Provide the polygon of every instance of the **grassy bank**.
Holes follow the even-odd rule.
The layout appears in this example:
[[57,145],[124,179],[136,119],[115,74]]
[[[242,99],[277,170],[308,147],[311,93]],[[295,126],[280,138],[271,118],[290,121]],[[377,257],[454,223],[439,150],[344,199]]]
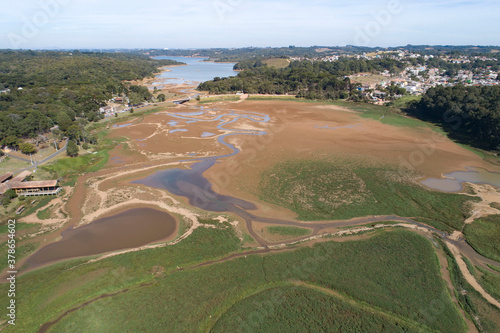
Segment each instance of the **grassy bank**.
[[202,97],[198,103],[199,104],[209,103],[227,101],[237,101],[241,98],[240,97],[239,95],[221,95],[223,96],[206,97]]
[[303,228],[295,227],[270,226],[272,227],[267,227],[267,232],[272,235],[275,235],[289,237],[298,237],[305,236],[311,234],[312,230]]
[[464,234],[467,241],[477,252],[488,258],[498,261],[500,261],[500,215],[494,215],[481,218],[476,220],[471,224],[466,225],[464,229]]
[[288,208],[297,213],[299,219],[306,220],[346,219],[363,216],[374,215],[397,215],[407,217],[422,217],[425,222],[438,228],[449,232],[453,229],[461,229],[469,209],[467,202],[472,198],[462,195],[437,192],[427,190],[411,181],[409,176],[388,167],[364,165],[358,162],[342,161],[328,161],[293,160],[280,163],[264,173],[260,186],[261,190],[260,196],[262,200]]
[[446,245],[439,239],[437,240],[442,246],[447,257],[448,265],[448,269],[455,291],[455,296],[463,310],[468,314],[469,318],[475,325],[479,332],[492,333],[500,332],[500,310],[488,302],[467,282],[463,276],[453,255]]
[[[39,324],[53,320],[66,311],[105,293],[113,293],[126,289],[124,293],[98,300],[65,317],[53,327],[53,331],[121,332],[126,331],[208,331],[222,318],[234,318],[241,303],[248,310],[258,310],[253,302],[240,303],[255,294],[267,301],[272,301],[264,291],[276,287],[286,287],[298,281],[335,291],[355,301],[354,305],[313,292],[306,292],[302,289],[285,289],[291,300],[305,300],[323,308],[335,305],[336,312],[332,314],[318,314],[308,319],[311,324],[320,325],[329,316],[338,315],[347,320],[347,313],[351,313],[351,322],[366,325],[361,327],[379,327],[383,322],[391,328],[395,321],[387,320],[387,316],[426,330],[433,329],[443,332],[465,332],[464,323],[452,302],[440,274],[439,266],[432,244],[422,236],[403,230],[381,233],[367,240],[338,243],[326,242],[288,252],[264,255],[252,255],[196,269],[177,270],[177,267],[186,267],[241,249],[241,244],[230,229],[199,229],[189,238],[175,246],[127,254],[70,269],[82,260],[62,263],[23,276],[19,279],[18,312],[23,319],[16,328],[25,331],[36,331]],[[441,303],[439,320],[421,313],[437,300]],[[275,307],[283,320],[294,317],[294,307],[277,307]],[[369,314],[359,304],[364,304],[382,315]]]

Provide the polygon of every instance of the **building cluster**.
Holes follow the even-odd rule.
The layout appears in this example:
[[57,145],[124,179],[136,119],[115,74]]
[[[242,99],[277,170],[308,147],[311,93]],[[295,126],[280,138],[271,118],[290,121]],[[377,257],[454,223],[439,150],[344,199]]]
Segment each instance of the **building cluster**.
[[26,179],[31,175],[31,171],[24,171],[15,177],[13,177],[13,174],[9,172],[4,174],[0,176],[0,198],[9,190],[14,190],[18,196],[34,196],[57,195],[62,189],[58,184],[58,180],[30,181]]
[[[498,77],[500,73],[491,69],[491,67],[481,68],[477,68],[473,71],[469,70],[459,70],[455,73],[451,73],[445,69],[426,65],[415,64],[415,61],[409,61],[409,59],[415,59],[421,57],[421,55],[405,52],[393,53],[392,52],[389,57],[403,62],[407,62],[408,66],[398,74],[394,74],[387,71],[377,73],[385,78],[378,80],[370,80],[373,82],[363,84],[358,89],[363,92],[365,96],[377,102],[386,102],[385,98],[387,94],[380,91],[386,89],[392,85],[405,89],[408,94],[413,95],[419,95],[423,94],[430,88],[440,85],[447,87],[453,86],[457,84],[468,86],[492,86],[500,84]],[[471,59],[485,61],[497,61],[497,59],[491,58],[485,56],[477,57],[457,56],[453,57],[449,56],[438,56],[442,61],[453,63],[466,63],[471,61]],[[380,58],[384,55],[380,53],[357,55],[358,58],[373,59]],[[373,75],[366,73],[352,75],[351,78],[356,83],[356,78]],[[437,57],[432,55],[423,56],[427,65],[427,60]],[[324,58],[323,61],[330,61]]]

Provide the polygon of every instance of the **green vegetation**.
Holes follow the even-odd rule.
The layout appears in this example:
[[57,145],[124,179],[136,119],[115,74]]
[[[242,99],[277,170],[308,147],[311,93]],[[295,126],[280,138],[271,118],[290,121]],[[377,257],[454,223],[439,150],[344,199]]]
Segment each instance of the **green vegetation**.
[[145,56],[109,53],[54,52],[50,51],[0,51],[0,89],[10,89],[10,92],[0,94],[0,143],[12,147],[18,147],[21,143],[20,138],[36,138],[57,124],[63,134],[70,136],[69,128],[73,125],[82,131],[81,120],[98,121],[103,116],[99,114],[99,108],[105,105],[113,96],[126,95],[134,102],[140,102],[153,97],[146,88],[123,83],[124,80],[138,80],[153,75],[161,66],[178,63],[170,60],[155,60]]
[[313,102],[313,101],[300,98],[296,98],[295,96],[283,95],[269,95],[271,96],[265,95],[250,95],[247,100],[259,100],[270,101],[275,100],[284,101],[305,102]]
[[[259,292],[276,287],[286,287],[298,281],[329,289],[353,300],[355,304],[351,307],[315,293],[299,293],[296,297],[304,297],[314,303],[330,304],[335,303],[340,314],[346,315],[344,309],[356,314],[352,320],[360,325],[361,318],[367,318],[368,322],[362,325],[379,325],[381,317],[398,318],[411,326],[424,326],[442,332],[465,332],[464,323],[452,302],[440,274],[439,264],[433,248],[427,239],[412,232],[400,230],[378,234],[367,240],[338,243],[326,242],[288,252],[264,255],[252,255],[193,269],[177,270],[177,266],[184,268],[237,251],[242,247],[231,228],[219,229],[201,228],[184,241],[174,246],[130,253],[79,266],[84,260],[74,260],[58,264],[21,276],[18,281],[19,291],[17,297],[20,313],[25,318],[16,329],[23,331],[37,331],[39,324],[53,320],[66,311],[103,294],[129,290],[115,296],[98,300],[65,317],[53,327],[53,331],[77,331],[84,327],[86,331],[120,332],[125,331],[208,331],[223,316],[231,316],[237,309],[235,305],[253,295],[267,296]],[[276,308],[286,318],[290,317],[289,308]],[[324,319],[319,312],[312,320],[318,325]],[[439,313],[434,313],[430,307],[439,301]],[[361,311],[368,308],[377,310],[369,312]],[[385,325],[392,325],[393,320],[388,320]]]
[[404,127],[427,127],[442,134],[442,131],[437,127],[420,120],[406,116],[393,107],[382,106],[365,103],[357,103],[338,101],[330,102],[327,104],[337,105],[348,108],[359,113],[360,116],[376,120],[388,125]]
[[375,166],[365,165],[361,162],[351,161],[325,161],[293,160],[280,163],[264,173],[260,186],[260,197],[265,201],[288,208],[296,212],[300,220],[318,220],[347,219],[355,217],[373,215],[396,215],[408,217],[418,217],[425,218],[425,223],[449,232],[453,229],[461,229],[468,214],[468,207],[467,203],[472,198],[462,195],[436,192],[427,190],[411,181],[411,175],[405,174],[388,166]]
[[490,216],[484,217],[476,220],[471,224],[466,225],[463,232],[467,241],[476,251],[484,256],[497,261],[500,261],[500,215],[494,215]]
[[332,100],[349,98],[356,101],[363,100],[361,94],[356,88],[357,84],[351,84],[350,79],[345,77],[351,74],[360,72],[388,70],[392,72],[397,72],[403,68],[404,64],[398,61],[388,58],[373,60],[359,60],[351,58],[342,58],[334,62],[293,61],[285,68],[270,67],[260,59],[248,61],[237,65],[234,69],[245,69],[235,77],[227,78],[219,78],[201,83],[197,89],[212,93],[221,94],[240,91],[252,94],[284,94],[289,93],[312,100]]
[[224,101],[236,101],[240,99],[240,97],[235,95],[231,95],[227,96],[223,96],[209,97],[199,98],[201,99],[197,102],[200,104],[206,103],[210,103]]
[[486,270],[482,268],[478,267],[478,269],[481,273],[481,276],[479,280],[478,280],[480,284],[484,287],[485,291],[498,300],[500,300],[500,277],[499,275]]
[[37,212],[37,217],[42,220],[47,219],[49,219],[51,217],[51,213],[52,205],[50,205],[50,206],[44,209]]
[[68,185],[73,184],[77,176],[83,173],[91,173],[99,170],[108,162],[109,156],[108,151],[117,143],[110,140],[104,140],[100,145],[99,150],[95,153],[77,156],[78,157],[67,157],[61,158],[50,164],[40,167],[51,174],[53,178],[58,178],[62,177],[65,181],[69,181]]
[[498,130],[500,126],[500,86],[465,87],[461,85],[457,85],[453,87],[447,87],[439,86],[428,90],[424,95],[420,101],[412,104],[407,108],[407,112],[423,119],[434,121],[440,124],[455,138],[482,148],[493,149],[497,148],[500,144],[500,136]]
[[459,301],[460,305],[469,316],[469,318],[480,332],[491,333],[495,333],[500,331],[500,310],[488,302],[471,286],[468,283],[463,276],[453,255],[449,249],[441,239],[436,239],[442,247],[447,257],[448,265],[448,269],[455,291],[455,298]]
[[406,96],[401,97],[394,101],[389,103],[389,105],[396,108],[403,109],[407,107],[411,103],[421,101],[419,100],[423,97],[419,96],[410,95]]
[[374,312],[373,309],[341,300],[319,291],[302,287],[293,287],[289,286],[267,290],[243,300],[234,306],[217,321],[211,332],[232,332],[253,331],[274,333],[275,332],[400,332],[423,332],[431,330],[422,326],[408,323],[398,318],[392,318],[382,314]]
[[[287,47],[279,47],[275,48],[265,47],[225,48],[197,49],[156,49],[148,50],[151,56],[194,56],[209,57],[211,61],[226,62],[238,62],[250,60],[260,59],[288,57],[302,57],[312,59],[318,57],[337,55],[347,55],[368,53],[381,51],[379,47],[356,46],[350,45],[343,47],[333,46],[323,47],[319,46],[301,47],[291,45]],[[487,55],[492,53],[498,51],[498,46],[486,46],[424,45],[407,45],[387,48],[387,50],[399,52],[402,50],[406,50],[416,54],[425,55]],[[486,68],[486,66],[492,66],[492,70],[498,67],[498,61],[490,61],[474,60],[469,63],[456,64],[449,62],[445,62],[437,57],[428,60],[427,63],[432,68],[436,67],[448,70],[455,70],[462,69],[471,70],[478,67]],[[412,65],[422,65],[426,64],[426,60],[422,57],[409,59]],[[137,54],[142,54],[144,50],[131,50],[130,52]]]
[[298,227],[290,227],[274,226],[270,226],[272,227],[267,227],[267,231],[272,235],[287,236],[291,236],[296,237],[305,236],[311,234],[311,230],[309,229],[302,228]]
[[[23,223],[16,223],[16,232],[21,232],[19,231],[36,228],[39,226],[33,224]],[[3,235],[8,233],[8,230],[7,221],[6,219],[5,223],[0,224],[0,235]]]
[[[26,209],[21,216],[27,216],[34,213],[35,212],[39,209],[46,206],[47,205],[56,197],[54,196],[45,196],[43,197],[39,197],[36,199],[29,198],[25,199],[30,203],[26,202],[24,204],[26,208]],[[37,200],[34,204],[30,204],[33,200]]]
[[[19,306],[18,310],[25,320],[16,322],[15,332],[28,332],[37,331],[41,323],[49,322],[66,311],[87,301],[103,294],[115,292],[127,288],[137,288],[143,283],[148,283],[158,281],[162,286],[169,279],[162,279],[166,273],[170,276],[176,272],[177,266],[184,267],[218,258],[232,252],[239,250],[239,240],[231,229],[217,229],[199,228],[190,237],[174,246],[131,253],[114,257],[91,264],[79,265],[87,261],[83,259],[71,260],[49,266],[19,277],[17,282],[18,290],[16,296]],[[121,314],[140,321],[139,317],[131,316],[131,306],[120,311]],[[83,326],[69,331],[101,331]],[[92,321],[100,316],[97,312],[86,318]],[[7,285],[1,284],[0,291],[5,294]],[[166,301],[172,300],[166,293],[162,299]],[[161,267],[166,272],[162,275],[157,269]],[[155,298],[145,303],[161,301]],[[159,308],[151,314],[159,314]],[[7,299],[2,297],[2,306]],[[100,319],[92,323],[99,325]],[[153,270],[159,274],[152,274]],[[113,306],[120,306],[117,302]],[[169,311],[176,311],[173,307]],[[114,325],[109,321],[107,325]],[[107,319],[103,315],[102,320]]]
[[76,144],[73,140],[70,140],[68,143],[66,151],[67,155],[71,157],[75,157],[78,156],[79,150],[78,146]]
[[273,58],[269,59],[266,59],[262,61],[268,66],[274,68],[279,68],[277,69],[285,68],[290,64],[290,60],[285,58]]

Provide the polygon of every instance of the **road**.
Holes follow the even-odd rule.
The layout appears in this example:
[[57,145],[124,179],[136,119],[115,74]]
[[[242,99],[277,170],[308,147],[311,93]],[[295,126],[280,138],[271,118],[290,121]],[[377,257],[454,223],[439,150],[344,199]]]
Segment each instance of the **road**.
[[[59,155],[66,150],[68,143],[69,140],[66,140],[65,144],[62,148],[40,161],[35,161],[35,162],[32,166],[25,168],[13,171],[14,175],[15,174],[28,170],[32,169],[49,161]],[[29,163],[32,163],[32,161],[28,159],[26,159],[7,153],[4,154],[8,156],[10,156],[9,157]]]

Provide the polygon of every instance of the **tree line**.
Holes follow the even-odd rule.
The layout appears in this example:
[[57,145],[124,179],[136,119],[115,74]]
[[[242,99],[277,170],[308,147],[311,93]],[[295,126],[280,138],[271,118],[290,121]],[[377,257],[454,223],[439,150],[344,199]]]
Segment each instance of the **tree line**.
[[372,60],[360,60],[353,58],[342,58],[334,62],[311,61],[307,60],[291,62],[286,68],[278,69],[268,66],[259,59],[243,62],[235,68],[244,70],[235,77],[225,78],[215,78],[211,81],[204,82],[199,85],[198,90],[207,91],[211,94],[219,94],[237,92],[267,94],[292,94],[309,99],[342,99],[349,98],[355,100],[363,99],[360,94],[347,76],[358,72],[373,72],[387,70],[395,74],[400,71],[406,66],[399,61],[387,58]]
[[500,86],[480,86],[466,87],[462,85],[457,85],[453,87],[447,87],[439,86],[430,89],[425,93],[420,101],[410,104],[406,111],[410,114],[425,120],[429,120],[441,124],[450,134],[453,138],[461,139],[478,147],[488,149],[497,149],[500,144]]

